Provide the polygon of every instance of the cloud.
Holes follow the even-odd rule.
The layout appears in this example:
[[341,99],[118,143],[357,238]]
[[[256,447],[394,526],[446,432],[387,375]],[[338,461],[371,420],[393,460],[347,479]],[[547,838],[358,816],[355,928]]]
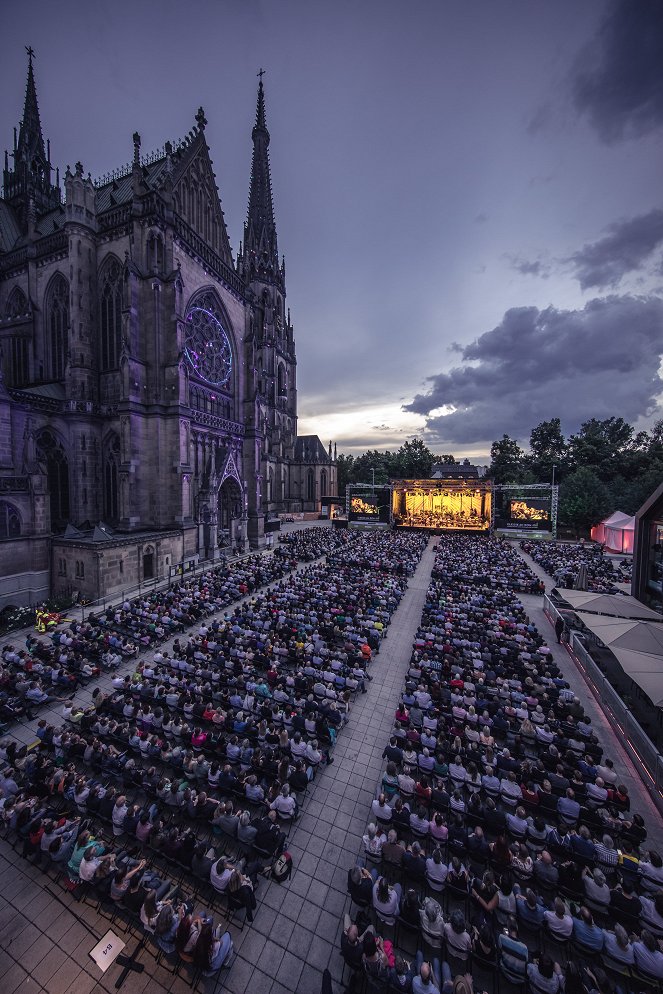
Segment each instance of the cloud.
[[541,260],[528,260],[517,257],[510,257],[511,267],[523,275],[530,275],[537,276],[546,279],[550,276],[550,267]]
[[617,222],[608,227],[607,234],[596,242],[587,244],[568,259],[572,266],[582,289],[613,287],[628,273],[639,268],[663,241],[663,209],[653,209],[649,213],[630,219]]
[[582,310],[527,307],[509,309],[499,325],[462,349],[462,365],[429,378],[430,391],[416,396],[403,410],[426,416],[426,429],[438,442],[463,444],[487,441],[505,432],[518,439],[527,439],[532,428],[542,421],[560,415],[567,431],[574,431],[589,417],[606,418],[617,414],[632,422],[656,409],[663,382],[657,373],[663,351],[663,301],[656,297],[612,296],[590,300]]
[[573,100],[578,111],[587,116],[603,141],[611,143],[630,137],[638,137],[649,133],[663,123],[663,4],[658,0],[616,0],[611,5],[595,41],[581,53],[572,85]]

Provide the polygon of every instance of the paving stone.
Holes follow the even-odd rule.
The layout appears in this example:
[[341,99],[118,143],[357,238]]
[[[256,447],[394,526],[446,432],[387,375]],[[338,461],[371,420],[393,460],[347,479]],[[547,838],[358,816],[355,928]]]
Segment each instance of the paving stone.
[[13,962],[6,972],[3,975],[0,982],[3,994],[13,994],[20,985],[24,983],[28,975],[26,971],[20,964]]
[[252,928],[250,931],[242,933],[242,937],[237,943],[237,948],[244,958],[251,963],[257,963],[260,958],[260,955],[265,947],[266,937]]
[[313,994],[321,989],[323,975],[321,971],[311,966],[307,963],[301,975],[299,983],[297,987],[297,994]]
[[288,951],[299,958],[305,960],[313,938],[313,933],[300,925],[297,925],[294,929],[291,939],[288,946]]
[[37,983],[47,986],[52,977],[60,968],[67,959],[67,954],[55,945],[48,954],[40,960],[38,964],[30,971]]
[[269,935],[277,916],[277,912],[270,908],[262,906],[259,910],[255,917],[254,922],[251,928],[258,931],[265,936]]
[[256,962],[264,972],[268,973],[272,977],[276,977],[280,965],[284,955],[284,948],[269,938],[266,943],[259,958]]
[[309,928],[316,930],[321,909],[313,903],[306,901],[303,906],[298,919],[298,923],[304,925]]
[[315,904],[322,908],[329,889],[327,885],[315,879],[310,886],[306,896],[306,900]]
[[55,992],[60,991],[67,991],[77,978],[81,971],[81,967],[68,956],[64,962],[49,980],[49,988]]
[[233,963],[228,974],[224,978],[224,987],[233,994],[244,994],[249,989],[249,985],[254,969],[254,963],[248,961],[238,955]]
[[268,974],[263,972],[259,969],[255,969],[251,977],[249,990],[251,994],[270,994],[273,983],[273,978]]
[[303,906],[303,898],[292,892],[288,892],[284,898],[281,908],[281,914],[296,922]]
[[297,957],[290,952],[286,952],[276,975],[276,980],[281,984],[289,991],[296,991],[302,971],[305,965],[303,960]]
[[293,931],[297,927],[294,922],[287,918],[278,915],[271,930],[269,937],[271,941],[276,943],[283,948],[287,948],[292,937]]

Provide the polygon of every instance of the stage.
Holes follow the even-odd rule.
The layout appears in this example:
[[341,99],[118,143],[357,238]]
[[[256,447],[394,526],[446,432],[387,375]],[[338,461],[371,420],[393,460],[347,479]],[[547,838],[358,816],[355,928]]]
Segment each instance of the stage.
[[446,479],[448,480],[392,480],[392,519],[394,527],[425,529],[441,531],[488,532],[491,526],[492,486],[491,481]]

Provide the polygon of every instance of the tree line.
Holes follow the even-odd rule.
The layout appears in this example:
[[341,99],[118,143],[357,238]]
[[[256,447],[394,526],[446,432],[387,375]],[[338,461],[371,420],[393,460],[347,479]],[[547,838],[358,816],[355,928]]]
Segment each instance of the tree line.
[[525,451],[515,440],[506,435],[492,443],[489,473],[496,483],[527,483],[552,482],[553,478],[559,485],[559,524],[583,533],[617,509],[632,516],[663,480],[663,420],[658,421],[651,430],[638,432],[622,418],[612,417],[604,420],[591,419],[583,423],[577,433],[564,437],[559,417],[541,422],[530,434],[529,451]]
[[[559,524],[582,534],[615,510],[633,515],[663,480],[663,420],[658,421],[651,430],[638,432],[622,418],[613,417],[603,420],[591,419],[582,424],[577,433],[564,437],[560,417],[544,421],[531,430],[528,451],[506,434],[491,444],[491,460],[487,475],[497,483],[531,483],[554,482],[559,484]],[[452,454],[434,454],[419,437],[407,441],[395,452],[370,450],[359,456],[339,455],[338,464],[339,495],[344,495],[347,483],[365,483],[386,484],[392,479],[426,479],[431,477],[437,465],[457,463]]]

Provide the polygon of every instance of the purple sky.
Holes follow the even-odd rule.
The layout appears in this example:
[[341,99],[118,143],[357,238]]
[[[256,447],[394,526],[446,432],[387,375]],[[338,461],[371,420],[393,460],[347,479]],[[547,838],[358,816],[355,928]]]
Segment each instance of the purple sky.
[[659,0],[548,0],[339,1],[327,4],[313,0],[187,0],[116,0],[111,4],[63,1],[19,4],[2,26],[0,139],[8,149],[22,110],[28,44],[32,45],[43,129],[59,166],[80,160],[95,177],[130,160],[132,131],[140,131],[144,153],[188,132],[200,103],[206,108],[208,138],[233,250],[237,251],[246,209],[258,68],[264,67],[279,247],[286,254],[288,294],[297,342],[300,430],[335,439],[343,452],[398,446],[416,432],[436,451],[481,457],[504,431],[523,440],[540,420],[560,415],[568,433],[589,417],[618,416],[648,424],[663,388],[658,372],[663,350],[663,196],[663,3]]

